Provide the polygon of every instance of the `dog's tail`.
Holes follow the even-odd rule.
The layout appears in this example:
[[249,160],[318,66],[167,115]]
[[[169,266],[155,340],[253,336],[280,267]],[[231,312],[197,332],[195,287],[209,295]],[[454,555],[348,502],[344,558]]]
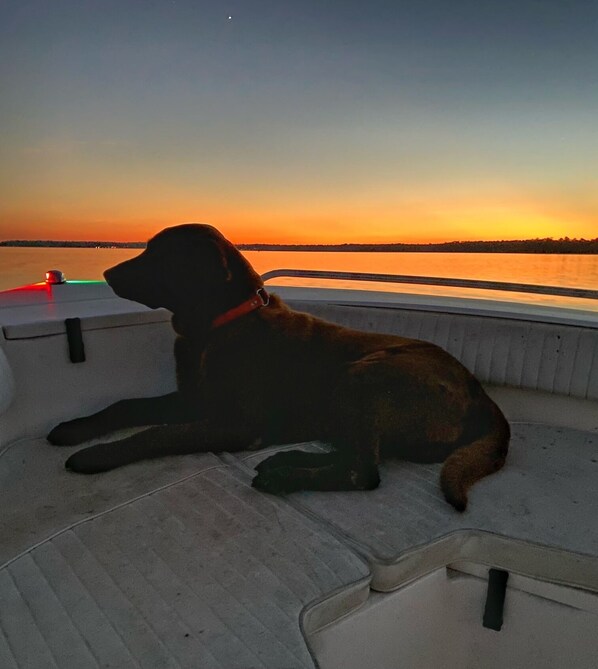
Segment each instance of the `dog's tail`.
[[453,451],[445,461],[441,473],[440,481],[442,490],[447,501],[458,511],[464,511],[467,505],[467,491],[478,480],[497,471],[504,465],[507,454],[510,437],[510,426],[501,411],[492,400],[486,396],[478,401],[470,414],[472,418],[468,431],[473,429],[480,436]]

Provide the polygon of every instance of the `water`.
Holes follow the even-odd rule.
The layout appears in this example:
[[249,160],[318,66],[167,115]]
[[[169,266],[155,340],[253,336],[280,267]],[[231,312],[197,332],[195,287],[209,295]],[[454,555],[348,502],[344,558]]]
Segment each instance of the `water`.
[[[452,277],[598,289],[598,255],[483,254],[439,253],[396,253],[249,251],[244,253],[259,273],[278,268],[311,269]],[[68,279],[102,279],[102,270],[140,253],[138,249],[112,249],[14,248],[0,247],[0,291],[43,280],[47,269],[61,269]],[[598,310],[596,300],[588,300],[458,289],[334,281],[285,279],[272,280],[277,285],[335,286],[418,293],[435,292],[449,295],[482,296],[508,300],[561,305]]]

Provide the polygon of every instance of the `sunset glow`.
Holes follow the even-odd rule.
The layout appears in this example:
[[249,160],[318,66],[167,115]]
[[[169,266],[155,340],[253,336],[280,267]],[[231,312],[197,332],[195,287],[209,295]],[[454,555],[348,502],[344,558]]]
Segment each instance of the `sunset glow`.
[[598,5],[590,3],[473,3],[421,2],[280,3],[233,0],[222,12],[222,3],[209,0],[147,3],[36,1],[3,3],[0,13],[0,85],[11,93],[0,100],[4,139],[0,147],[0,239],[45,239],[144,240],[164,227],[192,221],[214,224],[236,243],[426,242],[563,237],[592,238],[598,236],[598,89],[595,85],[595,64],[598,60]]

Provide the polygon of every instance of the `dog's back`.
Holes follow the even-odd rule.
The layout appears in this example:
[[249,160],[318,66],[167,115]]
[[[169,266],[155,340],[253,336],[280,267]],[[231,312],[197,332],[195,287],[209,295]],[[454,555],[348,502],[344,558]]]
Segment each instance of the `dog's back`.
[[441,478],[444,495],[457,508],[465,508],[467,490],[475,481],[503,465],[509,438],[508,424],[476,379],[464,366],[442,349],[432,343],[387,334],[369,333],[351,329],[290,309],[277,296],[271,296],[270,306],[213,333],[203,353],[203,385],[216,412],[223,405],[241,410],[245,420],[255,420],[266,443],[289,443],[318,439],[329,442],[337,449],[359,450],[362,446],[357,440],[376,442],[376,457],[398,457],[421,461],[440,461],[448,458]]

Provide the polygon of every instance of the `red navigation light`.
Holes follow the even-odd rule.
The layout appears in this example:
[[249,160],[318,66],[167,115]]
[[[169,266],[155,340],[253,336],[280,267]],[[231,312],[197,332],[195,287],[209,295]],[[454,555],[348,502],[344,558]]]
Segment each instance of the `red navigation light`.
[[45,275],[46,277],[46,283],[52,285],[64,284],[66,281],[64,274],[59,270],[48,270]]

